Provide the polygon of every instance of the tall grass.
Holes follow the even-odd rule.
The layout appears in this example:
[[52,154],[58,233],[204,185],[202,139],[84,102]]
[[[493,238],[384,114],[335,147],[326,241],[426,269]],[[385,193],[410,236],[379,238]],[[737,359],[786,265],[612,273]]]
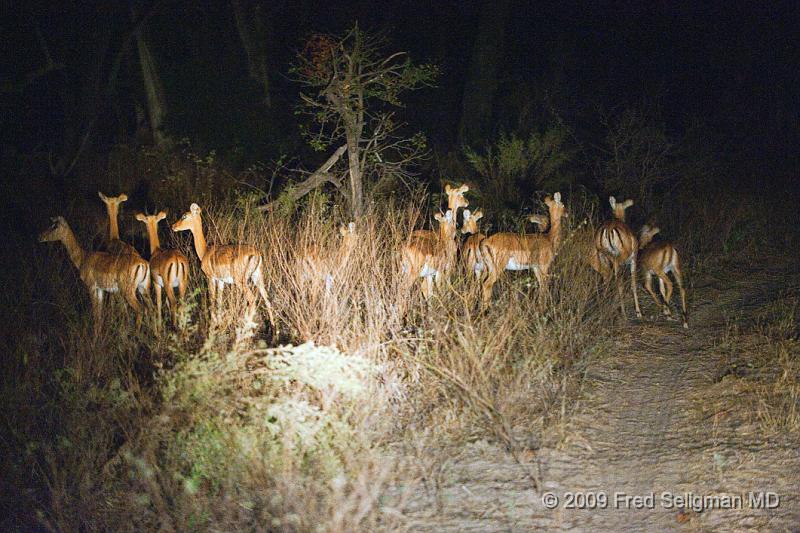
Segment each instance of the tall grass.
[[[244,242],[256,245],[264,255],[268,288],[282,331],[279,341],[295,347],[273,348],[263,308],[249,313],[242,295],[228,288],[223,310],[210,319],[206,286],[188,237],[162,232],[163,246],[180,246],[194,264],[188,300],[179,313],[179,324],[157,335],[152,311],[138,333],[124,305],[112,297],[102,335],[93,339],[88,301],[62,249],[40,245],[24,246],[15,279],[23,297],[14,302],[17,329],[2,374],[2,423],[12,430],[1,445],[8,490],[3,492],[3,508],[15,509],[3,525],[37,524],[57,530],[143,529],[312,530],[394,529],[403,526],[403,496],[396,491],[416,471],[405,466],[417,450],[443,447],[479,437],[496,441],[516,456],[545,444],[556,444],[587,362],[603,353],[617,307],[583,262],[586,209],[570,206],[575,229],[568,229],[554,268],[549,297],[539,303],[533,276],[510,275],[497,285],[492,308],[481,314],[478,285],[463,271],[455,272],[427,303],[416,287],[404,291],[397,251],[414,227],[428,225],[416,204],[381,204],[355,223],[360,245],[343,255],[338,226],[349,222],[334,205],[319,196],[293,217],[261,214],[247,196],[202,206],[207,239],[212,243]],[[299,258],[311,247],[319,257],[313,268]],[[76,229],[83,226],[79,214],[64,213]],[[189,206],[165,205],[175,218]]]

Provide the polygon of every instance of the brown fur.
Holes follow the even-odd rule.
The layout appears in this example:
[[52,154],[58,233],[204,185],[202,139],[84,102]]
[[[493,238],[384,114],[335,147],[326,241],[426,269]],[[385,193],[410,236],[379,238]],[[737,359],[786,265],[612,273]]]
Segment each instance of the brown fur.
[[468,202],[464,196],[465,193],[469,191],[469,187],[463,183],[462,185],[456,188],[446,185],[445,187],[445,191],[448,197],[448,210],[453,212],[454,221],[457,217],[457,212],[459,208],[464,208],[468,206]]
[[[434,280],[438,286],[444,276],[452,270],[457,250],[457,245],[455,241],[456,231],[455,216],[451,210],[444,216],[438,214],[434,216],[439,223],[438,232],[427,230],[416,230],[410,235],[409,239],[403,246],[401,252],[402,269],[405,275],[405,287],[410,288],[418,278],[425,277],[425,282],[422,286],[422,292],[427,300],[432,295]],[[431,272],[428,276],[423,276],[426,270]]]
[[462,249],[462,257],[468,273],[472,272],[478,280],[480,279],[484,267],[483,260],[480,254],[480,244],[487,236],[479,232],[478,225],[478,221],[484,216],[482,211],[479,210],[473,213],[468,210],[463,210],[463,222],[461,230],[462,234],[469,234],[469,236],[464,242]]
[[551,227],[547,233],[528,234],[500,233],[489,236],[480,243],[480,250],[486,266],[486,276],[483,283],[483,305],[487,305],[491,298],[493,286],[512,261],[518,265],[520,270],[532,268],[539,284],[541,298],[547,290],[549,269],[555,256],[560,243],[561,219],[565,214],[565,209],[560,197],[560,193],[556,192],[553,198],[547,197],[545,202],[549,210]]
[[250,305],[256,304],[256,298],[249,286],[251,281],[265,302],[271,324],[277,334],[274,313],[266,292],[263,273],[263,259],[260,253],[254,246],[242,244],[238,245],[207,245],[202,226],[201,208],[194,202],[188,211],[172,227],[172,231],[192,231],[195,249],[201,261],[201,269],[207,279],[210,298],[215,309],[220,305],[225,283],[235,285],[243,291]]
[[305,246],[298,255],[301,280],[305,282],[323,281],[327,292],[331,291],[335,272],[348,261],[358,242],[358,235],[356,231],[354,222],[350,222],[347,226],[339,226],[339,233],[341,237],[338,250],[331,256],[327,256],[321,245],[316,242]]
[[612,272],[616,280],[622,313],[626,315],[621,280],[618,272],[621,265],[629,264],[631,272],[631,285],[634,296],[635,309],[637,317],[641,317],[636,284],[636,270],[638,243],[636,236],[625,222],[625,210],[634,204],[631,199],[618,204],[613,196],[608,199],[614,215],[613,219],[605,222],[597,229],[594,240],[595,250],[590,252],[589,263],[596,270],[608,281]]
[[137,327],[141,325],[142,309],[136,295],[137,291],[145,295],[149,290],[150,273],[148,264],[138,255],[129,254],[117,255],[104,252],[87,252],[80,246],[73,232],[63,217],[55,217],[51,228],[40,235],[39,242],[59,241],[63,243],[74,265],[78,268],[80,277],[90,294],[93,310],[95,335],[99,332],[102,319],[102,307],[104,292],[120,292],[136,314]]
[[185,255],[176,249],[166,250],[161,248],[157,230],[158,222],[166,218],[166,213],[162,211],[155,215],[145,215],[139,212],[135,218],[144,223],[147,229],[150,245],[150,268],[155,294],[159,323],[162,315],[161,311],[162,303],[161,293],[163,287],[169,306],[173,324],[177,326],[177,303],[174,291],[175,286],[178,290],[178,298],[182,301],[184,300],[188,283],[189,263]]
[[[673,289],[673,285],[667,273],[672,272],[678,285],[681,299],[681,305],[683,324],[684,328],[688,328],[688,318],[686,300],[686,292],[684,288],[679,255],[673,243],[666,241],[652,241],[653,237],[661,230],[656,227],[643,226],[640,232],[640,244],[639,261],[640,265],[645,272],[645,288],[667,317],[671,317],[670,304]],[[652,286],[652,275],[659,277],[659,288],[663,301],[659,299]]]

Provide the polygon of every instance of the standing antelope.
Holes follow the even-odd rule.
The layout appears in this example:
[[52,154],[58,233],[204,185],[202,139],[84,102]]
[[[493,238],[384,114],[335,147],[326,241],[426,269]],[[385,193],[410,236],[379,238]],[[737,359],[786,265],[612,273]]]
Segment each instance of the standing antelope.
[[333,257],[326,257],[322,247],[316,244],[307,246],[302,250],[299,262],[301,280],[307,282],[317,280],[324,280],[326,293],[331,294],[335,277],[334,273],[347,263],[358,241],[355,222],[350,222],[347,226],[341,225],[338,230],[341,237],[340,247]]
[[149,262],[152,279],[154,286],[158,317],[160,323],[162,302],[161,295],[162,287],[165,290],[173,324],[177,326],[177,305],[174,291],[177,287],[180,300],[184,299],[188,282],[189,262],[185,255],[178,250],[172,249],[167,250],[160,248],[160,243],[158,235],[158,222],[166,218],[166,213],[162,211],[155,215],[146,215],[137,212],[135,219],[145,224],[148,234],[150,246],[150,258]]
[[105,205],[109,221],[109,237],[106,248],[109,253],[116,254],[134,254],[139,255],[134,247],[120,240],[119,236],[118,217],[120,204],[128,200],[128,196],[124,194],[114,197],[109,197],[98,191],[98,195]]
[[268,298],[265,287],[263,273],[263,258],[256,248],[250,245],[207,245],[202,226],[201,208],[194,202],[189,209],[172,227],[172,231],[190,231],[193,236],[195,250],[201,262],[201,269],[207,279],[209,292],[213,309],[219,306],[225,284],[242,288],[250,306],[256,304],[256,298],[249,286],[249,281],[254,284],[267,307],[270,322],[276,333],[276,324],[271,303]]
[[463,222],[461,232],[469,235],[464,244],[462,252],[464,261],[468,272],[473,272],[477,280],[480,278],[484,269],[484,263],[480,251],[480,244],[487,236],[479,232],[478,225],[478,221],[484,216],[481,210],[472,213],[466,209],[463,212]]
[[[662,306],[665,316],[671,318],[670,303],[673,289],[673,285],[667,274],[672,273],[678,285],[681,299],[683,327],[688,329],[686,295],[683,283],[679,257],[673,243],[666,241],[653,241],[653,237],[660,232],[660,228],[646,225],[640,229],[639,248],[639,262],[645,273],[645,287],[658,306]],[[659,300],[652,286],[652,275],[659,277],[659,287],[663,302]]]
[[430,298],[433,292],[433,286],[434,280],[438,286],[443,278],[451,269],[454,263],[457,250],[455,214],[449,209],[444,216],[436,213],[435,218],[439,224],[438,233],[431,230],[418,230],[412,233],[408,241],[404,245],[401,251],[401,257],[402,271],[405,275],[405,287],[410,288],[418,278],[426,278],[421,290],[426,299]]
[[[560,193],[556,192],[551,199],[549,195],[544,201],[549,210],[550,229],[545,233],[530,234],[500,233],[489,236],[481,242],[480,249],[487,271],[483,284],[483,305],[487,306],[491,299],[493,286],[505,270],[533,270],[539,284],[540,297],[547,291],[548,272],[560,244],[561,234],[561,219],[565,214],[565,209]],[[538,223],[542,219],[537,215],[532,215],[529,220]]]
[[136,315],[137,328],[141,326],[142,315],[141,306],[137,298],[136,292],[146,295],[149,289],[150,272],[147,262],[137,255],[131,254],[116,255],[104,252],[93,252],[84,250],[78,242],[76,237],[64,218],[60,216],[52,219],[53,225],[39,236],[39,242],[50,242],[59,241],[63,243],[74,265],[78,268],[80,277],[90,294],[92,305],[95,335],[99,333],[102,317],[102,306],[104,293],[121,292]]
[[626,315],[622,283],[619,273],[620,266],[630,264],[631,284],[633,292],[636,314],[640,319],[642,315],[639,306],[637,291],[636,269],[638,245],[636,236],[625,222],[625,210],[633,205],[633,200],[627,200],[619,204],[612,195],[609,199],[614,219],[604,222],[595,233],[594,243],[595,251],[590,253],[590,264],[608,281],[611,270],[616,281],[623,316]]

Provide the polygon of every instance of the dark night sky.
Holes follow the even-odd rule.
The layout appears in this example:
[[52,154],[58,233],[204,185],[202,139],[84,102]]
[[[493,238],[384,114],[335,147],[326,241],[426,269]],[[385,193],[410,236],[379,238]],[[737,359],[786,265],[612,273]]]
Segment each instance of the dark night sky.
[[[644,100],[660,105],[667,128],[680,129],[691,116],[701,116],[725,145],[737,146],[757,141],[766,151],[791,152],[798,139],[796,128],[800,103],[798,51],[798,9],[793,3],[753,2],[511,2],[511,16],[505,32],[505,50],[499,70],[500,83],[495,108],[497,130],[508,128],[519,115],[519,103],[534,94],[549,94],[561,115],[575,122],[587,121],[586,111],[597,105],[612,109]],[[278,107],[286,110],[297,104],[297,90],[287,78],[288,68],[304,37],[313,32],[341,32],[357,19],[363,27],[385,31],[393,48],[409,51],[415,60],[439,62],[442,74],[437,87],[411,96],[406,118],[440,145],[452,146],[461,110],[461,97],[484,2],[320,2],[284,0],[270,3],[272,80]],[[156,40],[172,111],[171,124],[183,133],[199,129],[212,131],[207,145],[224,144],[264,126],[264,117],[253,111],[255,103],[229,2],[192,2],[162,1],[148,28]],[[42,55],[34,30],[38,24],[55,60],[69,65],[65,76],[58,72],[38,80],[19,94],[2,94],[2,142],[28,151],[59,138],[64,104],[59,92],[61,84],[74,83],[93,69],[98,51],[106,45],[106,66],[130,22],[124,3],[61,2],[17,5],[3,11],[2,80],[16,79],[42,64]],[[116,91],[124,109],[138,91],[134,61],[127,59]],[[286,128],[287,115],[272,118],[271,129]],[[114,136],[111,121],[106,115],[105,136]],[[150,3],[140,2],[136,9],[146,10]]]

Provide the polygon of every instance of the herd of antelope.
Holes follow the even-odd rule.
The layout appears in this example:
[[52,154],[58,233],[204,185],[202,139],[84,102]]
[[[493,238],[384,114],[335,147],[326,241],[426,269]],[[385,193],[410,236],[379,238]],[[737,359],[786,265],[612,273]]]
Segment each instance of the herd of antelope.
[[[540,298],[547,294],[550,269],[561,243],[561,220],[567,213],[559,192],[545,198],[549,216],[532,215],[527,219],[541,228],[537,233],[496,233],[489,236],[479,233],[478,222],[483,216],[482,210],[470,212],[465,195],[469,186],[452,187],[447,184],[448,210],[435,216],[438,230],[414,230],[402,245],[400,255],[404,289],[408,290],[420,279],[424,298],[430,298],[436,286],[455,269],[459,253],[468,275],[481,282],[483,307],[491,302],[493,287],[505,270],[532,270],[538,282]],[[82,248],[66,220],[60,216],[52,219],[53,225],[39,236],[40,242],[61,241],[90,294],[96,335],[101,325],[103,301],[106,293],[121,293],[136,315],[137,328],[142,324],[142,307],[136,294],[149,301],[150,282],[154,286],[159,325],[161,320],[163,290],[175,324],[178,302],[185,298],[189,275],[189,260],[180,250],[160,248],[157,224],[168,216],[162,211],[155,215],[136,214],[135,218],[146,226],[150,247],[150,261],[143,259],[134,247],[120,240],[118,218],[120,204],[129,199],[123,194],[113,198],[99,193],[108,214],[109,237],[104,251],[88,251]],[[619,202],[609,197],[613,217],[598,228],[587,256],[589,264],[608,282],[613,274],[617,284],[623,316],[625,311],[620,267],[629,266],[637,318],[641,316],[637,292],[637,264],[645,271],[645,287],[667,317],[671,318],[670,303],[674,285],[667,274],[672,273],[679,287],[683,325],[687,329],[686,293],[683,284],[678,253],[671,242],[652,240],[660,228],[643,225],[638,237],[625,222],[625,211],[634,203],[630,200]],[[233,285],[243,292],[250,307],[258,304],[254,289],[264,301],[273,330],[277,332],[275,314],[265,286],[265,266],[263,256],[254,246],[244,244],[210,245],[206,242],[202,224],[202,209],[194,203],[171,227],[174,232],[189,231],[207,283],[212,317],[219,306],[225,285]],[[330,291],[333,281],[331,266],[318,266],[319,253],[310,248],[300,261],[310,271],[324,272],[326,290]],[[356,226],[353,222],[340,228],[343,241],[341,252],[334,260],[346,258],[357,244]],[[460,233],[469,236],[461,243],[458,238],[457,214],[463,208]],[[652,278],[658,276],[661,300],[653,289]]]

